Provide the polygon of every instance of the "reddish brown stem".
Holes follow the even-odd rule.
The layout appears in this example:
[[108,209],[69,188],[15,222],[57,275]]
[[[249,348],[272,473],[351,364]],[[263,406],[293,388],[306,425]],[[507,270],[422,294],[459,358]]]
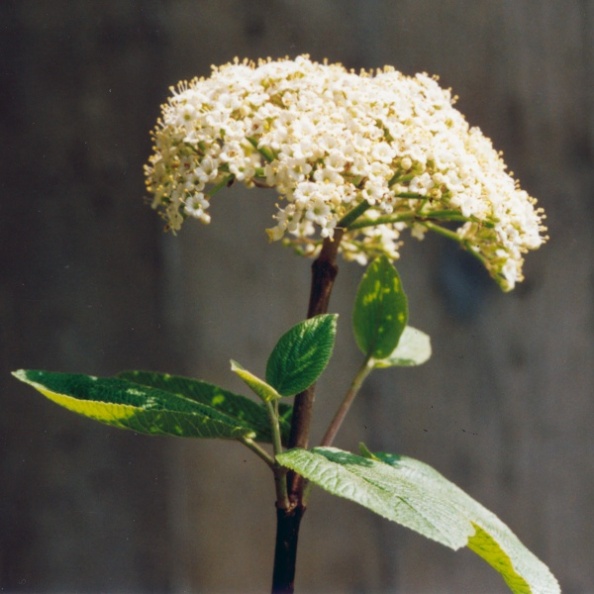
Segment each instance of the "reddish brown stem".
[[[336,263],[336,258],[338,247],[342,233],[338,230],[333,241],[325,240],[322,250],[318,258],[312,263],[312,280],[307,317],[310,318],[316,315],[327,313],[331,293],[338,270]],[[311,388],[298,395],[295,398],[289,447],[307,447],[309,432],[309,423],[311,419],[311,408],[314,390]]]
[[275,559],[273,575],[272,594],[293,594],[294,590],[294,582],[299,529],[302,516],[304,512],[304,508],[297,507],[290,511],[277,508],[277,532],[275,548]]
[[[343,230],[336,230],[333,240],[325,239],[320,256],[312,263],[312,279],[307,318],[324,313],[327,313],[331,294],[338,271],[336,260],[339,245],[343,234]],[[290,448],[298,447],[303,448],[308,448],[311,421],[315,396],[315,384],[295,397],[293,408],[291,431],[288,446]],[[291,502],[298,505],[302,505],[303,485],[303,478],[294,473],[288,473],[288,488],[289,498]]]
[[[290,471],[287,475],[287,482],[290,505],[289,509],[277,508],[277,527],[272,594],[293,594],[294,586],[297,546],[300,522],[306,508],[303,498],[303,492],[305,484],[303,477]],[[332,290],[338,270],[336,258],[343,230],[337,229],[332,240],[326,239],[319,256],[312,265],[312,280],[307,317],[310,318],[318,314],[327,313]],[[293,409],[291,429],[288,448],[296,447],[307,448],[308,444],[315,392],[315,385],[295,397]]]

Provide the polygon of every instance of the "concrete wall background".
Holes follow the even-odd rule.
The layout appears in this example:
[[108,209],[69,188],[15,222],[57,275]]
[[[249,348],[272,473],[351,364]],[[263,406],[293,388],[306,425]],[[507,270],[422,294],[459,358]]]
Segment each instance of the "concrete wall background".
[[[266,468],[237,445],[146,438],[100,426],[61,411],[10,379],[8,370],[27,367],[109,374],[124,368],[148,368],[195,375],[240,390],[227,368],[230,356],[259,370],[278,335],[305,314],[310,264],[264,239],[275,196],[232,189],[213,201],[213,225],[188,224],[177,238],[161,235],[161,223],[144,202],[141,166],[151,149],[148,136],[169,85],[233,58],[309,54],[357,68],[392,64],[407,74],[420,70],[436,74],[460,96],[459,108],[503,149],[509,166],[548,212],[551,242],[527,260],[526,283],[504,296],[454,248],[436,238],[407,243],[399,268],[411,301],[411,322],[432,335],[435,356],[424,368],[379,374],[370,381],[337,445],[353,450],[361,439],[372,448],[409,454],[433,465],[498,514],[554,570],[566,592],[592,592],[593,406],[592,217],[594,124],[593,3],[589,1],[454,2],[422,1],[118,1],[88,2],[23,0],[0,3],[0,276],[0,482],[0,589],[12,592],[256,592],[268,589],[274,530],[272,485]],[[353,506],[316,491],[302,529],[297,585],[302,592],[505,592],[499,578],[468,552],[455,554]],[[343,264],[332,305],[342,316],[338,353],[318,396],[315,435],[319,437],[358,359],[347,323],[361,268]]]

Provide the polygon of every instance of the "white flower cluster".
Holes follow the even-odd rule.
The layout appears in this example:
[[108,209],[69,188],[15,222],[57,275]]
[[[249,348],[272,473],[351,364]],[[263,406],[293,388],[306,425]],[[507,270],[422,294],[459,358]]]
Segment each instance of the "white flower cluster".
[[[272,240],[284,239],[309,255],[316,255],[323,238],[332,238],[337,225],[347,227],[339,247],[345,258],[364,262],[380,253],[397,259],[402,229],[410,227],[414,236],[421,237],[428,228],[455,238],[479,258],[502,287],[509,291],[522,276],[523,253],[543,244],[542,212],[507,172],[501,157],[477,128],[470,128],[461,113],[454,108],[451,94],[425,73],[410,78],[388,67],[374,73],[353,73],[336,64],[319,64],[302,55],[294,60],[237,62],[214,69],[210,77],[180,83],[162,109],[162,116],[153,132],[154,152],[146,166],[147,188],[154,197],[153,206],[161,208],[170,228],[177,231],[187,216],[209,223],[208,202],[214,193],[236,179],[249,187],[274,187],[283,200],[274,217],[276,225],[267,231]],[[361,216],[345,224],[344,217],[356,207]]]

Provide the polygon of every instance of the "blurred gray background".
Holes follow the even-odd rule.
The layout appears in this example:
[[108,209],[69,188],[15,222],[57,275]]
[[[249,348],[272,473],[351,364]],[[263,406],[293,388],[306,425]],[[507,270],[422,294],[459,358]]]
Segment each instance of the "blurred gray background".
[[[235,444],[145,437],[99,425],[59,409],[10,377],[9,371],[22,367],[104,374],[135,367],[188,374],[240,390],[227,365],[231,357],[258,371],[278,336],[305,315],[310,263],[265,240],[275,199],[270,193],[231,188],[215,197],[210,227],[189,221],[177,238],[162,233],[162,223],[146,202],[141,168],[150,151],[149,133],[170,85],[234,58],[309,54],[357,68],[391,65],[406,73],[429,71],[461,97],[457,106],[503,150],[510,168],[547,211],[551,242],[527,259],[525,283],[505,295],[457,249],[436,237],[407,242],[399,268],[411,302],[411,323],[432,335],[435,356],[424,368],[379,372],[368,384],[336,445],[353,450],[362,439],[371,447],[424,459],[498,514],[559,578],[566,594],[594,592],[593,284],[594,8],[593,0],[321,0],[1,1],[0,15],[0,592],[260,592],[269,590],[274,532],[273,484],[267,468],[248,451]],[[469,551],[454,553],[348,503],[315,490],[302,529],[296,586],[301,593],[505,593],[501,579]],[[336,357],[319,389],[314,440],[319,438],[358,361],[348,320],[361,269],[357,264],[342,264],[331,308],[342,315]]]

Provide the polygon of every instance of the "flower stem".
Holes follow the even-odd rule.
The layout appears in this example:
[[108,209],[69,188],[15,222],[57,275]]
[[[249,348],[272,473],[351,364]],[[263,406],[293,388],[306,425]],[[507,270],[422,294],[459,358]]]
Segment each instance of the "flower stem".
[[[307,317],[311,318],[318,314],[327,313],[331,293],[338,270],[336,259],[339,244],[343,234],[342,228],[335,231],[334,238],[325,240],[319,256],[312,264],[312,282]],[[292,448],[296,447],[307,448],[309,441],[309,435],[315,391],[315,384],[296,396],[294,402],[290,437],[288,447]],[[293,473],[289,473],[289,495],[296,505],[300,504],[303,491],[302,477]]]
[[[294,588],[297,548],[300,523],[306,508],[304,498],[305,480],[299,475],[293,472],[287,472],[286,479],[289,507],[284,507],[277,497],[277,525],[272,586],[272,594],[293,594]],[[310,318],[318,314],[327,313],[332,290],[338,270],[336,263],[338,248],[344,232],[344,228],[336,228],[333,239],[326,238],[319,256],[312,264],[312,280],[307,317]],[[288,448],[308,448],[310,428],[316,387],[312,386],[295,397],[291,425],[291,430],[288,444]]]
[[[434,228],[432,221],[447,222],[459,222],[463,223],[468,222],[480,223],[483,227],[493,228],[495,224],[491,221],[480,221],[474,216],[467,217],[456,211],[450,210],[437,210],[424,213],[414,210],[404,212],[400,212],[393,214],[380,216],[373,219],[369,218],[362,218],[358,219],[349,225],[349,230],[362,229],[368,227],[401,222],[411,222],[416,221],[430,228]],[[425,198],[421,196],[418,198]]]
[[364,199],[362,202],[345,214],[342,218],[337,224],[338,228],[348,229],[361,215],[371,207],[371,204]]
[[471,255],[478,259],[481,264],[488,268],[486,260],[468,241],[462,238],[453,231],[430,222],[424,223],[428,229],[457,243]]

